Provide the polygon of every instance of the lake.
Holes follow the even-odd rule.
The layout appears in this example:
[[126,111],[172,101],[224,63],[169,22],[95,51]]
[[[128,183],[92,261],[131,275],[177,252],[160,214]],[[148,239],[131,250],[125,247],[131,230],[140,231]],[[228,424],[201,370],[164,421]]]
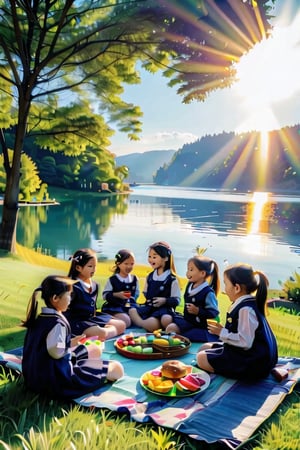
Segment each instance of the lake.
[[113,259],[118,250],[125,247],[131,249],[135,254],[138,263],[147,264],[147,250],[149,245],[158,240],[166,240],[172,247],[178,275],[185,276],[187,259],[195,253],[197,247],[208,249],[205,254],[216,260],[222,271],[224,264],[242,261],[252,264],[255,269],[264,271],[269,278],[271,288],[279,288],[278,280],[284,281],[296,271],[299,272],[300,260],[299,230],[300,226],[300,198],[292,195],[273,195],[265,193],[251,193],[241,194],[236,192],[203,190],[199,189],[140,185],[133,187],[130,195],[121,195],[105,198],[94,195],[88,196],[77,192],[63,191],[56,197],[60,204],[56,206],[25,206],[20,208],[17,235],[17,241],[26,246],[66,260],[77,248],[89,246],[95,249],[103,259]]

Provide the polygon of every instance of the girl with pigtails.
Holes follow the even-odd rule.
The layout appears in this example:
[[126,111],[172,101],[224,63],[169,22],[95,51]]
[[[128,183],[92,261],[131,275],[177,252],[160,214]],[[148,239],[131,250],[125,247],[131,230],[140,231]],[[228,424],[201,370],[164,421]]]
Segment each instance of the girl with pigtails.
[[224,272],[224,278],[225,292],[232,303],[227,314],[225,328],[220,323],[208,324],[209,332],[219,336],[221,342],[209,343],[204,344],[197,355],[197,363],[199,367],[209,372],[219,374],[230,378],[248,380],[254,380],[266,377],[277,363],[277,345],[275,337],[266,318],[266,306],[268,283],[267,277],[261,271],[254,271],[250,265],[239,263],[226,268]]
[[71,259],[71,264],[68,276],[77,282],[73,286],[72,300],[65,314],[71,326],[73,335],[84,334],[88,337],[96,336],[103,341],[107,340],[124,333],[125,329],[125,325],[123,321],[113,317],[111,315],[97,310],[97,302],[99,286],[93,279],[96,270],[97,262],[96,254],[92,249],[84,248],[76,251]]
[[207,319],[212,319],[219,320],[219,314],[217,296],[219,289],[219,271],[217,263],[211,259],[204,256],[197,255],[189,259],[187,265],[187,270],[186,274],[188,281],[184,295],[184,310],[183,315],[179,313],[175,314],[172,322],[166,329],[167,332],[174,332],[182,335],[188,338],[193,342],[205,342],[213,340],[217,340],[217,336],[213,336],[208,332],[207,323]]

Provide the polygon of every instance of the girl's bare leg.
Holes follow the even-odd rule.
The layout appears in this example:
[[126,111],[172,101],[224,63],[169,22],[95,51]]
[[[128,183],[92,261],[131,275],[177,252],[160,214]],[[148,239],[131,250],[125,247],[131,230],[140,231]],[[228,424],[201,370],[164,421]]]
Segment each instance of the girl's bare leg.
[[124,313],[117,313],[113,316],[119,320],[123,321],[125,324],[125,326],[126,328],[130,327],[131,323],[131,320],[128,314]]
[[124,333],[126,328],[126,326],[123,320],[115,319],[110,319],[110,321],[106,324],[104,328],[113,327],[115,330],[115,334],[112,336],[109,337],[114,337]]
[[196,356],[197,363],[198,367],[208,372],[214,373],[214,369],[213,368],[209,363],[207,359],[207,356],[205,351],[200,351]]
[[85,334],[87,338],[90,337],[94,336],[98,336],[98,339],[102,341],[105,341],[107,338],[107,330],[104,328],[99,327],[98,325],[94,325],[84,330],[84,334]]
[[102,352],[102,351],[101,347],[95,344],[91,344],[87,346],[88,355],[89,359],[100,359]]
[[142,319],[135,308],[132,308],[129,310],[129,314],[132,321],[136,326],[143,328],[147,331],[152,332],[155,330],[159,329],[161,325],[159,320],[153,317],[150,317],[146,319]]
[[180,334],[180,330],[178,326],[174,323],[170,323],[166,328],[166,332],[169,333],[173,333],[173,332],[178,334],[179,332]]
[[111,381],[115,381],[120,378],[124,375],[124,371],[123,367],[121,363],[117,361],[110,361],[108,367],[107,380]]
[[173,319],[171,315],[166,314],[161,317],[161,325],[164,330],[168,327],[167,326],[171,324],[172,323],[172,319]]

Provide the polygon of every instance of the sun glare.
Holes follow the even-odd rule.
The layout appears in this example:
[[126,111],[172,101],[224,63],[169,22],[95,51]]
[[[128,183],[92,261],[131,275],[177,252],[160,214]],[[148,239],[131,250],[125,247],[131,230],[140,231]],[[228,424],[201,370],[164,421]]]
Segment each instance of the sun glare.
[[237,82],[233,88],[239,96],[247,109],[249,118],[246,123],[240,125],[238,132],[255,130],[262,131],[267,131],[276,128],[276,118],[272,111],[272,106],[293,96],[300,93],[300,79],[299,75],[300,59],[300,13],[289,26],[283,27],[275,26],[271,37],[260,42],[247,54],[242,57],[240,61],[236,66],[237,74]]

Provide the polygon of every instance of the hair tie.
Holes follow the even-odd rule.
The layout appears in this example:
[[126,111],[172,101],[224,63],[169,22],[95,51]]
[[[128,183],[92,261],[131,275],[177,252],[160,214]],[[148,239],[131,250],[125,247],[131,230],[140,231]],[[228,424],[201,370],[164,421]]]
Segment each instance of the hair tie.
[[211,261],[211,267],[209,275],[210,273],[210,276],[213,272],[215,267],[214,261]]
[[116,261],[117,260],[121,259],[121,257],[120,253],[117,253],[115,256]]

